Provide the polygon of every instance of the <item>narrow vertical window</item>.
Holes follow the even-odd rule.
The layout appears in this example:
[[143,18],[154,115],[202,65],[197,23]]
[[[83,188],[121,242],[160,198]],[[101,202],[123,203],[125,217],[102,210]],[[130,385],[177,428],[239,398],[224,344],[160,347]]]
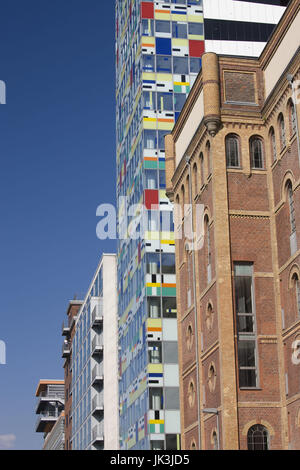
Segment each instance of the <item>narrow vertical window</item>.
[[282,114],[280,114],[279,117],[278,121],[280,136],[281,145],[281,149],[283,149],[286,145],[286,139],[285,126],[284,119]]
[[297,128],[296,117],[296,113],[294,103],[291,101],[290,100],[289,107],[290,122],[291,136],[293,136],[296,132]]
[[238,339],[238,354],[239,376],[239,386],[246,388],[257,387],[258,377],[257,378],[256,329],[253,290],[253,267],[252,263],[236,263],[234,267],[235,302],[236,308],[236,319]]
[[259,137],[255,137],[250,140],[250,147],[251,163],[251,167],[254,169],[263,169],[264,165],[263,160],[263,148],[262,141]]
[[276,141],[275,133],[273,127],[270,130],[269,137],[270,135],[270,142],[272,158],[272,162],[274,162],[277,158]]
[[205,220],[206,233],[207,241],[207,279],[208,285],[211,281],[211,237],[209,221],[208,217],[206,215]]
[[195,198],[198,193],[198,182],[197,167],[196,162],[193,166],[193,180],[194,192],[194,196]]
[[201,188],[203,185],[205,180],[204,175],[205,177],[204,172],[204,157],[202,151],[200,154],[200,169],[201,173],[200,180]]
[[226,159],[227,167],[239,167],[240,164],[239,159],[239,144],[238,137],[234,135],[228,135],[226,138]]
[[208,170],[208,176],[211,175],[212,171],[212,167],[211,154],[211,148],[209,140],[206,145],[207,164]]
[[292,234],[296,231],[295,212],[294,200],[292,186],[291,182],[289,182],[287,186],[288,198],[289,206],[290,220],[291,234]]
[[295,273],[292,278],[294,282],[295,289],[296,295],[297,313],[300,318],[300,285],[299,278],[297,273]]

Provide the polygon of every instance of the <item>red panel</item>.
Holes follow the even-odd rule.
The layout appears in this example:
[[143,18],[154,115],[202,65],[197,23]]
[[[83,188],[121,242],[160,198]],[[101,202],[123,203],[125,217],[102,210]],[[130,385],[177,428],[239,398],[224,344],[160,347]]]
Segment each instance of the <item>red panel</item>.
[[145,205],[147,210],[152,210],[150,209],[157,210],[159,207],[159,195],[158,190],[145,190]]
[[144,19],[154,19],[154,5],[153,3],[145,2],[141,2],[141,18]]
[[202,56],[204,52],[204,41],[194,40],[190,40],[189,42],[190,56],[193,57],[202,57]]

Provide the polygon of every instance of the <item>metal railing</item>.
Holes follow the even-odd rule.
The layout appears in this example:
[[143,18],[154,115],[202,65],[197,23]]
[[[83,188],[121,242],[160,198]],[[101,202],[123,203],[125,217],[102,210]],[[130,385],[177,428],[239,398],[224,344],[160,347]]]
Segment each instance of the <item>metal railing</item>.
[[92,325],[96,324],[94,323],[99,323],[103,321],[103,315],[102,302],[100,305],[96,305],[93,310],[92,313]]
[[103,365],[96,365],[92,370],[92,383],[96,378],[97,377],[102,377],[103,379]]
[[104,397],[103,393],[98,393],[100,394],[95,395],[92,400],[92,412],[93,412],[98,409],[101,410],[104,408]]
[[102,348],[103,346],[103,334],[95,336],[93,340],[92,341],[92,352],[94,352],[96,348]]
[[104,440],[104,426],[103,422],[96,425],[92,428],[92,437],[93,441],[100,440]]

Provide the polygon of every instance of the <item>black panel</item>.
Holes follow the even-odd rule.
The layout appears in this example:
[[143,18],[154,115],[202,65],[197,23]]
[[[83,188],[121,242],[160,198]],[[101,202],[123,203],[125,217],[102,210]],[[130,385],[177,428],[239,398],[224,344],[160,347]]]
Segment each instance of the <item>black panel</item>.
[[205,40],[219,40],[242,41],[263,42],[267,42],[276,25],[271,24],[248,22],[234,21],[224,20],[204,19],[205,31]]

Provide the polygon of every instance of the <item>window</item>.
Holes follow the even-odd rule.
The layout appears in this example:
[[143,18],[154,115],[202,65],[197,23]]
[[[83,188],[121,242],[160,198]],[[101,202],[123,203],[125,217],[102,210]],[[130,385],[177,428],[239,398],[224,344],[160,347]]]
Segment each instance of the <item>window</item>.
[[263,169],[264,165],[263,160],[263,146],[262,141],[259,137],[255,137],[250,140],[250,148],[251,164],[251,168],[256,169]]
[[269,135],[270,141],[271,152],[272,158],[272,162],[274,162],[277,158],[276,141],[276,139],[274,129],[275,128],[271,127]]
[[194,196],[195,198],[198,193],[198,180],[197,167],[196,162],[193,166],[193,180],[194,192]]
[[278,124],[279,128],[280,136],[281,149],[283,149],[286,145],[286,139],[285,126],[284,119],[282,113],[279,116],[278,120]]
[[292,279],[294,283],[296,293],[297,311],[299,317],[300,315],[300,287],[299,278],[297,273],[294,273]]
[[203,186],[204,182],[204,157],[202,151],[200,154],[200,172],[201,170],[200,181],[201,187]]
[[206,145],[207,162],[208,168],[208,174],[209,176],[212,172],[212,168],[211,153],[211,148],[209,140]]
[[240,164],[239,159],[239,144],[238,137],[234,135],[228,135],[226,138],[226,157],[227,167],[239,167]]
[[289,106],[289,110],[290,128],[291,136],[292,136],[296,133],[297,129],[296,117],[296,113],[294,104],[290,99]]
[[257,424],[256,424],[249,429],[247,437],[248,445],[248,450],[268,450],[269,448],[269,435],[267,430],[263,425]]
[[290,220],[291,234],[292,234],[296,231],[295,212],[294,201],[293,194],[292,183],[289,181],[287,184],[287,193],[289,206]]
[[210,283],[211,281],[211,238],[209,220],[207,216],[206,216],[204,221],[205,223],[206,234],[207,244],[207,282]]
[[256,333],[253,285],[253,265],[250,263],[236,263],[234,267],[235,302],[236,310],[236,319],[238,338],[238,355],[239,377],[239,386],[248,388],[257,387],[257,369],[256,346]]

